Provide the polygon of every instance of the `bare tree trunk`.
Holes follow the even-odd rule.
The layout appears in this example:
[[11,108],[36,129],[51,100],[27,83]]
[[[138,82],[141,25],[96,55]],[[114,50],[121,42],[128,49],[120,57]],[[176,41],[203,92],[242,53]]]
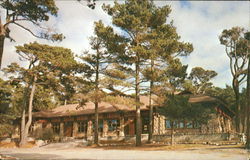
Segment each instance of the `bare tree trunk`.
[[[26,124],[25,123],[24,132],[22,134],[22,138],[19,145],[21,146],[19,147],[21,147],[27,143],[27,138],[29,133],[29,129],[31,125],[32,121],[32,117],[33,103],[34,95],[36,87],[36,77],[34,77],[34,80],[32,84],[32,87],[29,99],[28,115],[28,120]],[[25,112],[24,113],[25,115]]]
[[136,100],[136,146],[141,146],[141,121],[140,106],[140,86],[139,88],[140,80],[139,74],[140,69],[139,64],[140,60],[139,62],[139,57],[137,57],[136,70],[136,88],[135,86],[136,98],[135,96]]
[[247,96],[246,100],[247,98],[247,106],[246,106],[248,111],[247,114],[247,132],[246,136],[247,134],[247,139],[246,148],[250,149],[250,57],[249,55],[248,64],[247,83],[247,93],[246,98]]
[[[152,143],[153,131],[153,113],[152,98],[152,93],[154,82],[154,81],[151,76],[150,84],[150,88],[149,101],[149,132],[148,139],[148,143]],[[151,59],[151,75],[154,71],[154,60]]]

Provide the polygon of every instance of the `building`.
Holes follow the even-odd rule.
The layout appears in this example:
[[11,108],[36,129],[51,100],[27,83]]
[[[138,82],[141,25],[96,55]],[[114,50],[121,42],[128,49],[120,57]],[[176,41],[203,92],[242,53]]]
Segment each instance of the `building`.
[[[63,137],[88,138],[93,136],[94,126],[94,102],[88,102],[83,106],[81,107],[77,104],[73,104],[60,106],[50,111],[33,112],[33,122],[32,126],[33,131],[38,129],[47,128],[52,128],[54,132]],[[135,107],[129,107],[124,105],[112,104],[105,102],[101,102],[99,105],[99,133],[101,137],[116,136],[134,136],[135,134],[136,120]],[[202,95],[204,96],[190,96],[189,101],[191,103],[197,103],[212,102],[211,105],[216,111],[207,125],[200,125],[195,122],[176,122],[176,131],[186,133],[227,133],[232,131],[232,120],[234,113],[227,108],[222,102],[215,98]],[[154,111],[153,120],[153,135],[159,135],[168,134],[170,131],[170,123],[167,117],[160,115]],[[149,107],[148,109],[149,99],[147,96],[141,96],[140,99],[141,104],[142,134],[147,134],[149,125]]]

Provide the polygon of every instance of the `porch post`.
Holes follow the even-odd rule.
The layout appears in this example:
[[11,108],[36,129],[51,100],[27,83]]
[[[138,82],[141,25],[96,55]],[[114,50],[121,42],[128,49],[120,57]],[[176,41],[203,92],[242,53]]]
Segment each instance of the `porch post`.
[[60,137],[63,137],[64,135],[64,123],[62,122],[60,122]]
[[48,122],[46,126],[46,128],[52,128],[52,123],[50,122]]
[[121,116],[120,121],[120,129],[119,136],[124,136],[124,116]]
[[92,121],[90,120],[88,121],[87,134],[87,139],[91,137],[92,135],[92,130],[93,126],[92,125]]
[[103,137],[107,137],[108,133],[108,124],[107,120],[103,120]]
[[77,137],[78,131],[78,124],[75,120],[73,123],[73,137]]

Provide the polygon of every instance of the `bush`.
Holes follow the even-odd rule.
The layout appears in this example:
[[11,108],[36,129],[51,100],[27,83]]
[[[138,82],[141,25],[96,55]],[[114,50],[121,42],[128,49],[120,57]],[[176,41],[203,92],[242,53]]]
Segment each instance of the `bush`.
[[33,136],[37,139],[52,141],[54,140],[54,138],[58,135],[54,133],[53,130],[54,129],[49,128],[45,128],[43,129],[38,129],[34,132]]
[[40,139],[38,138],[42,137],[43,131],[43,129],[39,128],[35,130],[32,132],[32,137],[36,138],[34,139]]
[[14,131],[14,127],[8,124],[0,124],[0,137],[10,137],[10,136]]
[[53,140],[55,136],[55,135],[52,129],[50,128],[46,128],[43,132],[41,139],[44,140],[53,141]]

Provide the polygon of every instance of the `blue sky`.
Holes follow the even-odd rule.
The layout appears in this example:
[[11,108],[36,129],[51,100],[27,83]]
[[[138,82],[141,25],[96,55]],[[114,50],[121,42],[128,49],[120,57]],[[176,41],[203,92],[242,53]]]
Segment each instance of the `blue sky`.
[[[248,29],[250,25],[249,2],[247,1],[154,1],[158,6],[171,5],[172,11],[168,20],[168,21],[173,20],[182,41],[190,42],[194,45],[194,50],[192,54],[186,58],[182,58],[182,62],[189,65],[188,71],[198,66],[218,72],[218,76],[213,80],[214,86],[225,87],[225,84],[231,84],[231,78],[229,67],[229,60],[226,55],[224,48],[220,43],[218,38],[223,29],[229,29],[235,26],[240,26]],[[47,41],[34,38],[28,33],[17,27],[11,26],[12,34],[16,41],[14,42],[5,41],[5,47],[3,61],[3,67],[6,66],[12,62],[17,62],[25,66],[25,64],[18,59],[14,46],[30,42],[36,41],[53,45],[63,46],[71,49],[74,53],[79,55],[85,50],[90,48],[88,39],[93,33],[93,26],[94,21],[102,20],[105,24],[110,25],[111,23],[111,18],[101,10],[101,5],[104,3],[112,4],[112,1],[101,1],[97,2],[96,9],[94,10],[79,4],[78,2],[69,0],[70,1],[56,1],[56,3],[59,8],[59,13],[57,18],[53,17],[45,25],[57,30],[58,32],[62,32],[67,38],[61,43],[51,43]],[[26,24],[32,28],[32,24]]]
[[181,6],[181,8],[190,8],[191,10],[191,6],[192,6],[190,2],[185,0],[181,1],[179,1],[179,2]]

